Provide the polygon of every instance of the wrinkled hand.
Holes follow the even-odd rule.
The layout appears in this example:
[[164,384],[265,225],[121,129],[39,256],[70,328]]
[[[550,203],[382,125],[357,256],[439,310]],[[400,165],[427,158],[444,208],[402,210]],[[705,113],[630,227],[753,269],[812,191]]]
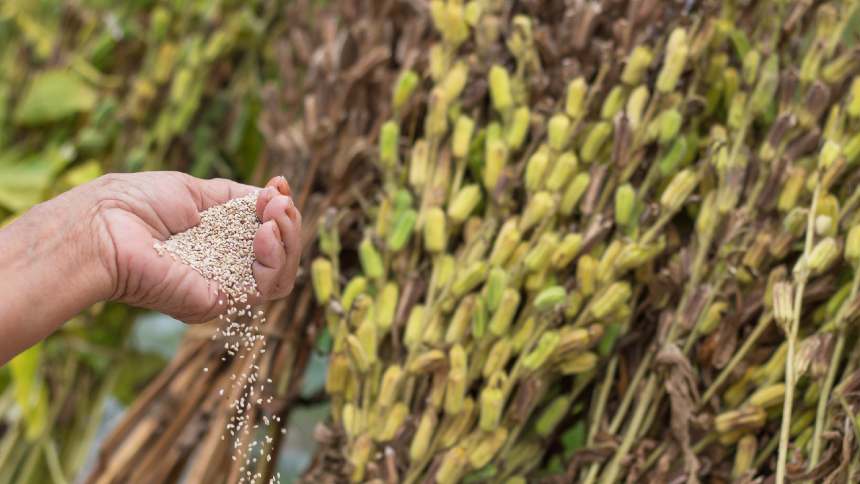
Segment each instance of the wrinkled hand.
[[[157,310],[189,323],[208,321],[224,311],[224,306],[218,303],[225,298],[215,286],[190,267],[170,257],[158,255],[153,246],[156,241],[162,241],[199,223],[199,212],[232,199],[253,193],[257,188],[223,179],[201,180],[179,172],[149,172],[145,173],[108,175],[93,182],[90,193],[97,199],[92,214],[95,242],[98,254],[111,282],[108,299]],[[275,177],[258,194],[256,209],[258,218],[263,222],[254,239],[255,264],[253,270],[262,299],[269,300],[285,296],[292,290],[301,252],[301,216],[292,199],[290,188],[284,177]]]

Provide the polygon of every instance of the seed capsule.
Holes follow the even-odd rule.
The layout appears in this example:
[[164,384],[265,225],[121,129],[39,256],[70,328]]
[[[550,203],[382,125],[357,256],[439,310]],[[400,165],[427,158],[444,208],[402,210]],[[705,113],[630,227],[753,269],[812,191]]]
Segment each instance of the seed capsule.
[[525,186],[527,191],[534,192],[540,189],[544,182],[547,168],[549,165],[549,153],[543,145],[530,157],[526,165],[525,178]]
[[498,427],[504,403],[503,398],[503,394],[500,389],[492,387],[487,387],[481,392],[480,399],[480,417],[479,424],[480,428],[486,431],[492,431]]
[[382,289],[378,297],[377,304],[375,305],[376,317],[376,322],[381,332],[386,332],[391,326],[393,322],[396,308],[398,303],[399,291],[397,284],[389,281]]
[[374,246],[372,241],[366,237],[361,243],[359,247],[359,258],[364,274],[373,279],[377,279],[383,277],[383,264],[381,256]]
[[592,371],[596,366],[598,361],[598,357],[595,353],[589,352],[584,352],[565,359],[558,366],[560,372],[565,375],[577,375]]
[[527,254],[524,260],[524,264],[527,269],[532,272],[543,272],[549,265],[551,256],[554,252],[559,244],[558,235],[553,232],[547,232],[542,235],[538,242]]
[[578,120],[584,115],[585,107],[585,99],[588,88],[586,81],[583,77],[578,77],[569,83],[567,88],[565,110],[568,116],[574,120]]
[[438,253],[444,251],[447,244],[447,239],[446,218],[444,212],[439,207],[433,207],[427,210],[423,224],[424,238],[424,244],[426,249],[432,253]]
[[487,465],[498,452],[507,440],[508,432],[504,427],[499,427],[493,432],[482,436],[469,455],[469,462],[473,469],[480,469]]
[[596,290],[597,274],[597,261],[590,254],[586,254],[578,258],[576,276],[578,290],[585,296],[590,296]]
[[417,74],[411,69],[402,71],[395,84],[392,96],[392,104],[395,111],[399,111],[408,101],[418,84],[420,80]]
[[845,258],[850,262],[856,266],[860,263],[860,224],[851,227],[846,238],[845,249]]
[[358,296],[359,295],[365,293],[367,289],[367,279],[362,276],[355,276],[346,285],[341,298],[341,304],[343,311],[348,312],[351,308],[353,303]]
[[488,191],[492,192],[495,188],[507,162],[508,153],[508,149],[504,141],[497,139],[487,139],[486,144],[485,163],[483,180],[484,186]]
[[364,373],[368,371],[372,362],[370,360],[363,348],[361,343],[357,337],[353,335],[348,335],[346,340],[349,353],[357,368],[360,372]]
[[400,250],[407,244],[410,239],[417,220],[417,212],[412,209],[407,209],[399,212],[396,216],[391,230],[388,236],[387,243],[388,248],[395,252]]
[[621,77],[622,82],[630,86],[639,84],[642,80],[653,59],[653,54],[647,47],[641,46],[636,46],[631,52],[627,59],[626,64],[622,72]]
[[616,282],[611,285],[601,294],[593,300],[590,307],[590,311],[593,317],[597,319],[603,319],[627,301],[631,295],[631,289],[629,284],[625,282]]
[[642,116],[649,99],[650,95],[647,85],[640,85],[633,90],[628,98],[625,110],[629,125],[634,131],[638,129],[642,120]]
[[493,267],[490,271],[485,287],[485,299],[488,310],[495,311],[500,303],[504,291],[507,287],[508,281],[508,276],[506,271],[499,267]]
[[462,158],[467,155],[475,123],[470,117],[461,114],[456,121],[452,137],[452,154],[457,158]]
[[440,86],[447,104],[459,97],[468,80],[468,67],[465,62],[461,61],[454,64],[445,76],[440,85]]
[[695,188],[698,182],[698,178],[694,172],[688,169],[680,172],[674,177],[664,191],[660,199],[661,206],[668,212],[673,212],[678,210]]
[[351,476],[352,482],[363,482],[365,473],[365,467],[373,450],[374,446],[372,441],[369,435],[363,434],[357,438],[351,448],[350,459],[353,469]]
[[534,299],[534,306],[539,311],[547,311],[555,308],[565,300],[566,296],[566,291],[564,287],[555,285],[542,290]]
[[440,350],[430,350],[421,354],[412,361],[408,367],[408,371],[411,373],[423,373],[437,369],[444,366],[447,359],[445,353]]
[[666,46],[666,53],[663,66],[658,75],[656,83],[657,90],[663,93],[674,91],[681,74],[684,69],[689,49],[689,45],[686,32],[683,28],[678,27],[671,33]]
[[516,248],[520,241],[522,235],[518,227],[518,221],[515,219],[508,219],[501,227],[494,243],[490,256],[490,264],[496,266],[504,264]]
[[516,353],[520,352],[531,339],[535,329],[536,321],[534,317],[528,317],[519,326],[511,339],[511,344],[512,350]]
[[519,226],[520,231],[524,232],[538,223],[544,221],[546,217],[551,215],[555,207],[555,203],[550,193],[542,191],[534,194],[527,204],[522,217]]
[[350,375],[349,366],[349,361],[346,355],[340,353],[336,353],[331,358],[326,378],[326,392],[333,395],[343,393],[346,388],[348,379]]
[[375,440],[379,442],[385,442],[394,439],[398,431],[405,421],[409,413],[409,408],[402,402],[398,402],[388,411],[382,416],[381,420]]
[[463,403],[462,410],[446,422],[440,430],[439,441],[443,448],[451,446],[458,442],[473,428],[475,421],[477,412],[475,402],[470,398],[466,398]]
[[491,375],[504,370],[512,354],[512,348],[510,339],[506,337],[502,337],[495,342],[491,348],[482,369],[482,376],[488,379]]
[[602,121],[593,125],[586,136],[580,152],[582,160],[586,163],[589,164],[596,160],[597,157],[609,138],[612,132],[612,124],[606,121]]
[[548,176],[545,184],[547,189],[553,192],[557,192],[568,183],[570,178],[576,171],[578,163],[576,155],[571,151],[567,151],[560,154]]
[[463,271],[457,274],[451,286],[451,293],[456,297],[460,297],[473,289],[483,282],[487,275],[487,264],[483,261],[476,261],[471,264]]
[[840,251],[838,244],[835,239],[831,237],[827,237],[818,242],[813,248],[809,256],[808,265],[813,274],[819,274],[831,266],[836,260]]
[[513,105],[513,100],[511,91],[510,80],[508,73],[505,68],[499,65],[494,65],[490,68],[489,75],[489,81],[490,93],[493,105],[496,110],[503,114]]
[[449,323],[445,337],[446,344],[453,344],[461,342],[464,340],[472,322],[472,317],[477,297],[474,295],[469,295],[462,299]]
[[754,114],[760,115],[766,111],[768,106],[773,102],[779,83],[780,76],[778,55],[775,53],[770,55],[763,65],[757,82],[750,97],[749,109]]
[[629,225],[633,218],[636,200],[636,196],[635,191],[630,183],[626,183],[618,187],[615,194],[615,220],[618,225],[624,227]]
[[425,457],[429,449],[432,438],[437,425],[437,417],[434,409],[428,408],[423,413],[418,425],[417,429],[410,446],[410,459],[413,461],[419,461]]
[[420,341],[425,328],[424,325],[425,309],[425,305],[416,305],[413,306],[409,316],[404,334],[404,342],[407,347],[414,348]]
[[582,244],[582,235],[575,233],[568,233],[558,245],[550,257],[550,262],[553,268],[558,269],[562,269],[568,266],[573,259],[577,255]]
[[580,328],[575,328],[568,326],[563,327],[559,332],[559,342],[553,357],[561,357],[568,353],[585,349],[590,343],[599,339],[602,334],[602,326],[598,325],[592,325],[595,329],[593,335],[590,329]]
[[464,222],[474,210],[480,202],[482,197],[480,187],[475,184],[471,184],[464,187],[455,195],[448,208],[447,215],[453,222],[458,224]]
[[451,349],[449,353],[449,371],[447,376],[444,406],[445,412],[450,415],[458,414],[462,409],[466,391],[468,367],[467,358],[465,351],[460,344],[455,344]]
[[570,127],[570,119],[564,114],[559,113],[552,116],[548,122],[548,143],[550,147],[557,152],[564,150],[568,142]]
[[419,139],[413,145],[410,159],[409,174],[409,183],[417,189],[421,189],[427,181],[429,154],[429,147],[425,139]]
[[505,142],[511,150],[518,150],[522,145],[528,133],[530,118],[530,109],[526,106],[519,106],[514,112],[512,119],[505,132]]
[[741,479],[748,471],[752,469],[757,450],[757,441],[755,436],[751,434],[746,434],[738,441],[732,474],[732,478],[737,481]]
[[535,432],[540,436],[544,438],[549,437],[561,421],[566,415],[570,406],[571,402],[570,398],[563,396],[555,398],[542,412],[535,423]]
[[435,482],[438,484],[455,484],[459,482],[466,469],[468,462],[468,456],[466,450],[461,447],[454,447],[445,454],[439,467],[435,475]]
[[399,158],[398,152],[399,138],[399,126],[396,121],[390,120],[383,124],[380,133],[379,149],[380,155],[380,162],[385,169],[390,169],[397,165]]
[[661,144],[665,144],[675,139],[679,131],[683,121],[683,118],[681,114],[677,109],[671,108],[662,112],[659,118],[659,129],[658,140]]
[[623,109],[625,100],[624,96],[625,92],[623,87],[619,85],[615,85],[606,96],[601,109],[601,118],[605,120],[610,121]]
[[744,430],[755,430],[762,427],[766,420],[767,415],[762,408],[750,405],[746,405],[740,409],[728,411],[718,415],[714,420],[714,425],[718,433],[726,433],[731,431]]
[[520,302],[520,292],[512,288],[507,288],[504,291],[499,304],[490,321],[489,326],[490,333],[496,336],[501,336],[506,334],[515,315]]
[[321,304],[327,303],[331,296],[333,289],[333,270],[331,262],[327,259],[318,256],[313,262],[311,268],[312,283],[317,301]]
[[564,315],[567,320],[571,320],[577,316],[581,310],[584,298],[581,292],[575,290],[570,292],[569,296],[564,309]]
[[379,406],[386,408],[392,405],[398,397],[398,388],[402,379],[403,371],[399,365],[393,365],[388,367],[382,377],[382,382],[379,394],[378,401]]
[[434,265],[435,285],[438,290],[444,288],[450,284],[453,279],[456,268],[456,263],[452,255],[446,254],[440,254],[434,261]]
[[783,403],[785,392],[785,385],[781,383],[767,386],[758,390],[750,396],[749,401],[750,404],[766,409]]
[[568,185],[564,192],[560,205],[560,213],[563,215],[568,216],[572,214],[574,209],[590,184],[590,175],[586,172],[582,172],[577,175]]
[[536,348],[523,358],[523,366],[528,369],[535,370],[541,367],[549,358],[555,350],[559,342],[560,338],[557,331],[548,331],[543,333],[538,341]]
[[700,324],[698,330],[702,335],[708,335],[717,329],[728,306],[724,301],[715,301],[708,307]]

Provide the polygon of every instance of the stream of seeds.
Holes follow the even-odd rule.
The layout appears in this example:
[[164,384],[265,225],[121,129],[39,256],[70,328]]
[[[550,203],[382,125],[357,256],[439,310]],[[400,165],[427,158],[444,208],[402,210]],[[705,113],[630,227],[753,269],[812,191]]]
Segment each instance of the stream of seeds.
[[[253,274],[254,253],[253,241],[260,224],[255,212],[257,194],[255,193],[210,208],[200,213],[200,224],[155,244],[155,250],[162,255],[168,254],[191,267],[208,280],[218,285],[224,298],[218,302],[225,309],[219,317],[223,322],[211,339],[224,341],[223,363],[231,359],[247,360],[238,366],[244,370],[230,375],[230,388],[218,388],[219,395],[230,398],[231,416],[221,440],[228,435],[233,444],[233,461],[242,461],[243,469],[239,483],[257,483],[263,475],[255,471],[261,458],[270,463],[272,438],[269,434],[272,426],[280,426],[280,417],[267,418],[261,406],[272,402],[272,395],[265,390],[272,384],[272,379],[260,380],[258,361],[266,351],[266,340],[261,327],[267,322],[263,311],[253,308],[249,302],[249,295],[260,295]],[[277,472],[268,482],[274,483],[281,482]],[[252,415],[263,415],[258,423]]]

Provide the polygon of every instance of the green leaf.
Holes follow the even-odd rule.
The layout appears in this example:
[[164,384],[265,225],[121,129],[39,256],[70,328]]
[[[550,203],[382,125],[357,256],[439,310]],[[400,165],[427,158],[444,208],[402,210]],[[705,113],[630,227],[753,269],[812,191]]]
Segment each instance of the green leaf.
[[60,120],[77,113],[90,111],[96,103],[97,97],[96,92],[78,76],[70,70],[62,69],[54,69],[37,74],[19,103],[14,114],[15,123],[26,125],[35,125]]
[[42,353],[42,344],[37,344],[15,357],[9,364],[11,371],[15,397],[16,401],[22,412],[26,425],[26,435],[29,440],[34,441],[44,432],[47,421],[47,392],[39,375]]
[[43,200],[46,191],[55,176],[71,159],[73,154],[66,149],[51,147],[42,152],[19,159],[17,152],[9,152],[4,156],[0,155],[0,205],[14,212],[25,210]]
[[100,163],[96,160],[90,160],[76,167],[74,167],[67,171],[63,177],[63,183],[71,188],[88,182],[102,175],[102,169]]

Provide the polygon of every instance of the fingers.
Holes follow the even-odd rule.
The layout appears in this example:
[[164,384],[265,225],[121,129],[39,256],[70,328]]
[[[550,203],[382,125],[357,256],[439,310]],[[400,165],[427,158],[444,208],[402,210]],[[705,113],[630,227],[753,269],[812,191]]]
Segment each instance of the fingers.
[[242,197],[259,191],[259,188],[249,185],[243,184],[227,179],[212,179],[206,180],[197,178],[190,176],[185,177],[186,184],[194,197],[197,204],[198,211],[204,210],[216,205],[220,205],[232,199]]
[[292,192],[288,182],[283,176],[272,177],[266,185],[266,187],[259,193],[256,205],[256,212],[258,219],[262,220],[263,218],[265,208],[272,199],[279,194],[290,197],[292,196]]
[[[255,266],[255,273],[260,291],[265,299],[272,299],[286,296],[292,289],[294,284],[301,253],[301,215],[290,197],[282,195],[277,195],[270,199],[265,208],[261,219],[264,224],[258,232],[255,238],[255,255],[257,259]],[[276,240],[274,230],[269,223],[274,223],[280,240]]]
[[277,293],[281,278],[281,273],[285,270],[287,258],[284,245],[282,241],[280,228],[274,220],[268,220],[258,230],[254,239],[254,252],[256,260],[253,267],[254,277],[257,283],[257,287],[261,294],[268,295]]

